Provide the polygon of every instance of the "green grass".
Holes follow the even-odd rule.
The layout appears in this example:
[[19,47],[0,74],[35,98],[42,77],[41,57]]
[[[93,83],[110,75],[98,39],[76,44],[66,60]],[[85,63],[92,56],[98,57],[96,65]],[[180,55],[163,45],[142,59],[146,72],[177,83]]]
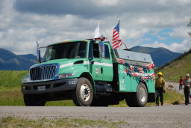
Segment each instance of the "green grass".
[[65,100],[63,101],[50,101],[46,103],[46,106],[75,106],[75,105],[72,100]]
[[180,59],[174,61],[168,65],[166,66],[161,69],[159,69],[159,71],[164,72],[164,78],[168,81],[172,81],[177,82],[179,81],[179,77],[181,76],[185,77],[186,73],[190,73],[191,75],[191,53],[188,54],[184,56]]
[[32,120],[19,118],[11,117],[7,117],[5,118],[1,118],[0,121],[0,128],[117,128],[128,123],[124,122],[118,122],[120,121],[115,122],[107,121],[98,120],[94,120],[76,119],[70,119],[66,118],[60,119],[44,119],[46,118],[36,120]]
[[[24,105],[23,98],[20,88],[21,86],[21,78],[28,72],[24,71],[0,71],[0,104],[1,106],[5,105],[12,106],[22,106]],[[165,95],[165,103],[167,104],[178,103],[182,103],[184,98],[183,97],[182,95],[173,91],[168,90],[166,94]],[[47,102],[46,105],[49,106],[73,106],[74,104],[72,100],[67,100],[63,101],[55,101]],[[121,101],[119,105],[111,105],[109,106],[116,107],[125,107],[127,106],[124,100],[122,101]],[[153,105],[155,105],[149,103],[148,106]]]
[[0,88],[9,88],[20,87],[21,83],[21,79],[27,74],[27,71],[0,71]]
[[[21,93],[20,88],[5,89],[4,87],[4,89],[0,89],[0,105],[3,106],[22,106],[24,105],[23,98]],[[167,91],[164,96],[164,100],[165,104],[177,104],[182,103],[184,102],[184,98],[183,95],[180,94],[175,91],[171,90],[167,90]],[[62,101],[54,101],[48,102],[47,101],[46,106],[74,106],[74,104],[72,100],[66,100]],[[112,107],[127,107],[125,100],[123,100],[117,105],[109,105]],[[150,103],[146,105],[149,106],[153,106],[154,104],[155,103]]]
[[16,87],[18,88],[13,88],[5,89],[7,88],[2,89],[1,87],[0,92],[0,105],[3,106],[3,105],[8,106],[19,106],[24,105],[23,98],[21,93],[20,88]]
[[[1,87],[0,92],[0,106],[23,106],[24,104],[23,98],[20,88],[4,88],[2,89]],[[46,106],[74,106],[74,104],[72,100],[65,100],[63,101],[51,101],[46,103]]]
[[175,104],[173,105],[177,104],[181,104],[184,103],[184,96],[181,94],[180,94],[173,90],[166,90],[166,93],[164,95],[165,104]]
[[[27,73],[27,71],[0,71],[0,105],[5,105],[12,106],[10,105],[19,106],[24,105],[23,98],[20,87],[21,87],[21,80]],[[63,101],[55,101],[47,102],[46,106],[72,106],[75,104],[71,101],[73,100],[67,100]]]

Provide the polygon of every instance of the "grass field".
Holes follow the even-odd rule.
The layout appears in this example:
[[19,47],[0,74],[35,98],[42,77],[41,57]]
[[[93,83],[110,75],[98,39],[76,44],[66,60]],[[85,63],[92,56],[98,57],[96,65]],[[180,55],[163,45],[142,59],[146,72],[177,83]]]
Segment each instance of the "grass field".
[[191,53],[187,54],[181,58],[174,61],[168,65],[164,67],[161,69],[159,70],[163,72],[164,72],[164,76],[167,81],[172,81],[177,82],[179,81],[179,77],[181,76],[185,77],[186,73],[190,73],[191,75]]
[[[27,73],[27,71],[0,71],[0,105],[9,106],[13,105],[14,106],[22,106],[24,105],[23,98],[21,92],[21,80]],[[75,104],[70,100],[66,100],[64,101],[57,101],[47,102],[47,104],[45,105],[52,106],[72,106]]]
[[[28,72],[24,71],[0,71],[0,105],[9,106],[23,106],[24,104],[20,88],[21,84],[21,78]],[[168,90],[166,94],[165,95],[165,103],[168,104],[179,103],[183,103],[183,99],[184,99],[182,95],[174,91]],[[73,100],[66,100],[64,101],[55,101],[47,102],[46,105],[51,106],[72,106],[75,104],[71,101]],[[119,107],[125,107],[127,106],[125,102],[126,101],[121,101],[119,105],[112,105],[110,106]],[[155,105],[149,103],[148,106]]]
[[21,83],[22,76],[23,78],[27,73],[27,71],[0,71],[0,88],[11,88],[20,87]]
[[127,124],[126,122],[116,121],[118,122],[106,121],[98,120],[94,120],[76,119],[70,119],[66,118],[62,119],[44,119],[34,120],[24,119],[12,117],[8,117],[0,119],[0,128],[117,128],[121,126],[122,125]]

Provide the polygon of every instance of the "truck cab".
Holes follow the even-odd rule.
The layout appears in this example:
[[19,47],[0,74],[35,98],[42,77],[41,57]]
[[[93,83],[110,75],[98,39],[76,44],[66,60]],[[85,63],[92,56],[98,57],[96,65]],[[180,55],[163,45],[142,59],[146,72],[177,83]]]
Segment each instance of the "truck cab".
[[[143,65],[152,64],[152,58],[150,61],[142,60],[135,60],[132,58],[124,57],[125,53],[118,52],[112,48],[109,41],[105,41],[90,39],[88,40],[80,40],[66,41],[58,43],[55,43],[46,47],[46,52],[42,59],[44,61],[42,62],[31,66],[29,70],[29,74],[23,79],[22,84],[22,91],[24,99],[25,105],[30,106],[43,106],[47,101],[58,100],[73,99],[74,103],[79,106],[89,106],[96,105],[106,106],[110,104],[118,104],[120,100],[125,99],[129,106],[143,106],[149,101],[153,101],[154,89],[154,79],[144,80],[141,75],[140,78],[132,76],[132,74],[128,74],[127,70],[130,70],[131,65],[136,65],[144,67]],[[153,73],[153,69],[145,72],[149,72]],[[123,63],[119,62],[119,60],[123,60]],[[123,56],[120,59],[120,53]],[[131,72],[136,73],[135,70]]]

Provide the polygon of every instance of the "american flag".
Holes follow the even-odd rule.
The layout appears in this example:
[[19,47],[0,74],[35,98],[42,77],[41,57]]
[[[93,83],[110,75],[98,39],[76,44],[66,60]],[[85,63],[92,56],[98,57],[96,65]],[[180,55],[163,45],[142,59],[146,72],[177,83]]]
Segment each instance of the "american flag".
[[122,44],[122,42],[119,37],[119,33],[120,21],[118,21],[117,25],[113,28],[113,32],[112,41],[112,47],[115,49],[119,48]]

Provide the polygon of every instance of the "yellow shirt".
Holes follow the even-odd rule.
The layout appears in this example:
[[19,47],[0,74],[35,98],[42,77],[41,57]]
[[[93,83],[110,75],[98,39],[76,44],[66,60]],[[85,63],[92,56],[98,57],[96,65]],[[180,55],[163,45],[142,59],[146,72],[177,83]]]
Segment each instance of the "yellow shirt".
[[164,88],[165,84],[165,81],[163,77],[158,77],[155,82],[155,88]]

